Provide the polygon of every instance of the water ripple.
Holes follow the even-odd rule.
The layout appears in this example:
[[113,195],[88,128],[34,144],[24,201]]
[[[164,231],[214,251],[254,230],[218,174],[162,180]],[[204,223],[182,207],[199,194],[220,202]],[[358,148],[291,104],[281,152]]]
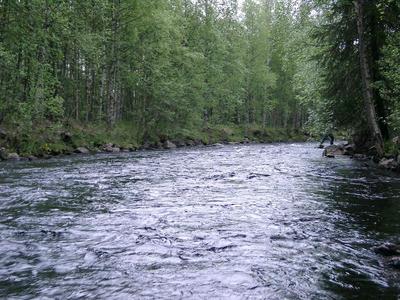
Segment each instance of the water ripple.
[[371,250],[373,246],[386,241],[400,239],[400,179],[385,172],[345,158],[330,160],[322,158],[320,151],[311,144],[272,144],[268,145],[233,145],[221,147],[199,148],[89,156],[76,156],[43,161],[1,164],[0,172],[0,298],[125,299],[129,298],[188,299],[216,298],[221,299],[305,299],[376,298],[395,299],[400,293],[400,275],[387,267],[384,261]]

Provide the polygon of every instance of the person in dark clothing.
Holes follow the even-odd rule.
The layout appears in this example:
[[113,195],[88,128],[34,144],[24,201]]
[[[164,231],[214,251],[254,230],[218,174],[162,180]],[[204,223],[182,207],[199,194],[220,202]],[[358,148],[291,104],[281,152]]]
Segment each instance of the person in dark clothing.
[[325,130],[325,134],[324,134],[319,147],[322,148],[323,148],[323,144],[327,141],[329,141],[331,146],[332,144],[333,146],[335,139],[335,138],[333,134],[334,128],[335,127],[329,127]]
[[335,138],[333,134],[331,133],[326,134],[324,135],[322,140],[320,144],[321,147],[324,143],[324,142],[329,140],[330,141],[330,145],[333,145],[334,143]]

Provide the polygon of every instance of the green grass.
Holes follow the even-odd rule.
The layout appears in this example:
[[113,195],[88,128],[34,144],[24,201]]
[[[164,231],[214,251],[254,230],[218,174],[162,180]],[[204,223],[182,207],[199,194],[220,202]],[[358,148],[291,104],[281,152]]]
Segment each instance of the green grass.
[[[15,130],[6,129],[9,134],[6,140],[0,141],[0,146],[9,149],[10,152],[16,152],[23,156],[35,155],[37,156],[67,154],[71,152],[78,147],[86,147],[90,150],[94,151],[106,143],[111,143],[124,148],[136,148],[142,145],[145,141],[141,140],[141,135],[136,128],[130,124],[125,122],[120,122],[111,130],[104,125],[87,125],[76,123],[70,123],[67,125],[55,125],[43,124],[39,126]],[[240,142],[245,139],[256,142],[271,142],[304,141],[306,137],[297,131],[278,128],[264,128],[257,126],[251,126],[247,127],[234,125],[231,125],[210,125],[204,128],[181,128],[170,134],[159,135],[152,133],[148,142],[155,144],[166,140],[177,141],[182,141],[193,140],[200,141],[205,144],[210,144],[224,142]],[[65,140],[65,133],[69,134],[71,138]]]

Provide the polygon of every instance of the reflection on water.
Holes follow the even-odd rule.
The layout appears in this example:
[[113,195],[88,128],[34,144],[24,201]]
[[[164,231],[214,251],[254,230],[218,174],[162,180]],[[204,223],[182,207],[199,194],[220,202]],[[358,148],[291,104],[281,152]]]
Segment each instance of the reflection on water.
[[245,298],[292,299],[396,299],[400,293],[400,273],[389,268],[384,259],[373,252],[372,247],[385,241],[398,241],[400,236],[400,180],[392,175],[346,158],[324,159],[312,144],[274,144],[264,145],[212,147],[94,156],[81,156],[15,164],[0,164],[0,297],[30,298],[34,297],[102,299],[151,298],[210,298],[241,299]]

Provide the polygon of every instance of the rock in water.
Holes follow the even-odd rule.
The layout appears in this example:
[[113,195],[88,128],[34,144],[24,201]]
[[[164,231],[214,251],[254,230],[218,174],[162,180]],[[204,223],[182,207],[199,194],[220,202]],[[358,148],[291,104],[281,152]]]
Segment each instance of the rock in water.
[[336,145],[331,145],[324,148],[323,156],[333,158],[337,155],[342,155],[344,154],[344,150],[343,147]]
[[384,158],[379,162],[379,166],[383,168],[391,170],[395,170],[399,168],[399,164],[398,163],[395,159],[390,159]]
[[75,153],[82,154],[89,154],[90,152],[87,148],[83,147],[78,147],[75,151]]
[[178,147],[173,143],[170,141],[168,140],[163,143],[163,148],[166,149],[174,149]]
[[387,243],[383,244],[374,248],[374,252],[385,256],[391,256],[400,255],[400,245],[398,245],[390,243]]
[[396,258],[392,258],[389,262],[389,265],[392,267],[397,269],[400,270],[400,257],[394,257]]
[[352,156],[354,153],[355,145],[353,144],[348,144],[346,145],[345,145],[343,150],[343,154],[346,155]]

